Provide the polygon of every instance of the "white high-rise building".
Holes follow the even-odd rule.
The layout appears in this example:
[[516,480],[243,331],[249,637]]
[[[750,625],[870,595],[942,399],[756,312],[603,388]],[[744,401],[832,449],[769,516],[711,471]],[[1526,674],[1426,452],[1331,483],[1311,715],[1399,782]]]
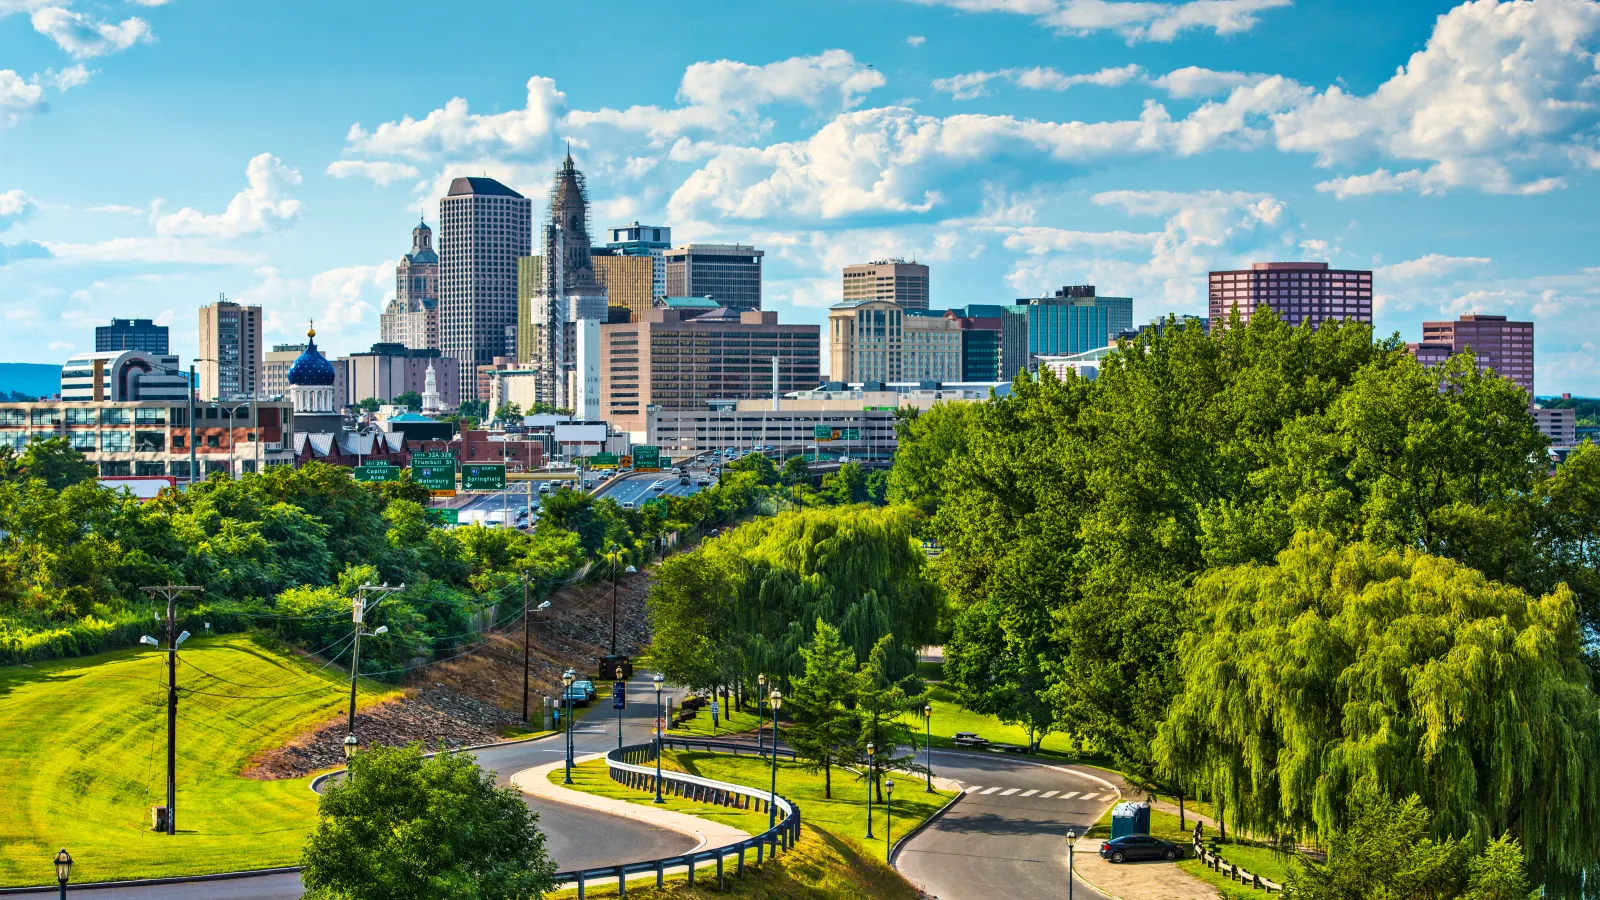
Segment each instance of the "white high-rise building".
[[505,353],[507,328],[516,328],[517,258],[528,256],[531,249],[531,200],[491,178],[465,177],[454,179],[446,196],[440,199],[439,282],[439,350],[460,362],[460,400],[482,399],[477,396],[479,380],[471,374]]
[[432,230],[423,221],[413,229],[413,245],[411,251],[404,255],[396,268],[396,295],[380,317],[380,340],[385,343],[397,343],[412,349],[439,349],[439,258],[432,246]]

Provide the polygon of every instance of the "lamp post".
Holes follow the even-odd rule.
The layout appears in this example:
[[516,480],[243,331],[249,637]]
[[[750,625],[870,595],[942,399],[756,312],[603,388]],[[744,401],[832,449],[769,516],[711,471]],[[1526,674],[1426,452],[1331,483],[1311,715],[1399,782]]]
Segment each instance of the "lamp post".
[[[613,604],[611,620],[611,631],[610,652],[611,656],[616,656],[617,620],[617,571],[615,563],[613,563],[612,570],[613,594]],[[637,570],[633,565],[628,565],[623,571],[628,574],[634,574]]]
[[60,887],[60,899],[65,900],[67,895],[66,888],[69,879],[73,861],[66,848],[61,848],[54,858],[56,873]]
[[[617,728],[618,746],[619,752],[622,748],[623,744],[623,712],[626,701],[625,692],[621,697],[621,703],[618,702],[618,698],[614,695],[613,704],[617,711]],[[615,670],[615,678],[618,684],[622,683],[623,675],[624,671],[620,665]]]
[[892,778],[885,780],[886,799],[885,803],[886,831],[886,863],[890,860],[893,845],[892,836],[892,793],[894,785]]
[[563,699],[567,707],[567,720],[565,724],[565,784],[572,784],[571,772],[572,764],[572,710],[571,687],[575,679],[575,671],[569,667],[563,674],[562,679],[564,686]]
[[923,713],[925,721],[925,743],[927,778],[925,792],[932,793],[931,774],[932,770],[931,763],[931,704],[924,704]]
[[1077,837],[1075,829],[1069,828],[1066,834],[1068,845],[1069,875],[1068,880],[1068,900],[1071,900],[1073,891],[1073,859],[1074,847]]
[[664,677],[658,673],[653,676],[652,681],[656,697],[656,718],[655,729],[656,751],[656,765],[655,798],[653,802],[657,804],[664,803],[661,790],[661,758],[663,750],[663,728],[661,699]]
[[358,749],[358,741],[354,734],[352,733],[347,735],[343,742],[343,750],[347,765],[356,753]]
[[363,631],[364,616],[367,605],[366,597],[369,592],[386,593],[405,590],[403,582],[398,588],[391,588],[385,583],[379,588],[365,582],[358,589],[357,596],[353,599],[352,616],[354,627],[354,636],[350,677],[350,690],[347,723],[347,745],[354,736],[357,689],[357,682],[359,675],[360,641],[363,636],[375,637],[387,633],[387,626],[381,626],[370,632]]
[[868,765],[867,779],[868,783],[867,812],[867,826],[866,837],[869,839],[873,838],[872,827],[872,809],[874,781],[873,777],[874,771],[873,767],[875,748],[874,742],[867,742],[866,750]]
[[765,693],[767,681],[765,673],[760,673],[758,677],[758,750],[765,747],[764,738],[766,694]]
[[775,785],[777,764],[776,729],[776,718],[782,702],[782,695],[779,690],[775,689],[770,692],[770,700],[773,712],[774,732],[774,740],[771,750],[771,783],[769,793],[769,830],[775,826]]

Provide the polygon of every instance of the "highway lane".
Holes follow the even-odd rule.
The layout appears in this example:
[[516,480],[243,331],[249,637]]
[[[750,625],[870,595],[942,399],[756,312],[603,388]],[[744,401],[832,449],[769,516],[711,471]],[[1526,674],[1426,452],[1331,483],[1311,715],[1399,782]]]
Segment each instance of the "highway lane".
[[[539,826],[546,836],[548,851],[561,869],[586,868],[680,854],[693,848],[696,842],[687,835],[574,806],[524,798],[528,806],[540,815]],[[288,873],[227,880],[133,887],[96,889],[92,896],[117,900],[297,900],[303,893],[298,874]],[[563,747],[562,735],[535,741],[486,747],[472,752],[481,766],[493,770],[500,785],[508,785],[510,776],[520,770],[560,759]],[[655,695],[648,672],[639,670],[628,686],[629,703],[621,718],[624,743],[648,742],[655,717]],[[616,748],[618,717],[607,700],[600,700],[597,707],[577,721],[573,736],[577,756]],[[53,885],[20,896],[53,897],[58,889]]]
[[[895,865],[909,881],[942,900],[987,900],[999,894],[1011,900],[1060,900],[1067,875],[1066,832],[1071,827],[1081,836],[1117,798],[1114,789],[1090,775],[1011,756],[935,751],[932,757],[935,775],[955,779],[967,787],[968,793],[902,849]],[[1087,898],[1105,897],[1077,879],[1073,896]]]

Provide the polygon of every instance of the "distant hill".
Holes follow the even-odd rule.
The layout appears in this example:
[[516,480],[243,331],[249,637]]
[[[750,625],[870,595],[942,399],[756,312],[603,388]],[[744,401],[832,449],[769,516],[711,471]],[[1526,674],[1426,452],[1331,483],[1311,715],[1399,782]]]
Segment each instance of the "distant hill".
[[7,396],[13,391],[32,397],[45,397],[59,392],[62,366],[47,364],[15,363],[0,363],[0,397]]

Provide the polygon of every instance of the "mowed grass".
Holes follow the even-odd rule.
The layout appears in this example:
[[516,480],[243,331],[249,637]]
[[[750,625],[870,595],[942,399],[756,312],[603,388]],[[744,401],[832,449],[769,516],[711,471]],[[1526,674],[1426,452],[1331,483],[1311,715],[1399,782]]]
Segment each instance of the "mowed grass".
[[[955,748],[952,737],[956,732],[973,732],[993,743],[1011,744],[1024,747],[1028,745],[1028,731],[1022,726],[1002,723],[994,716],[976,713],[962,707],[954,691],[939,684],[928,684],[928,705],[932,707],[931,726],[933,747],[946,749]],[[1041,754],[1071,760],[1084,760],[1093,756],[1082,752],[1071,736],[1059,733],[1045,735],[1040,748]],[[925,727],[919,715],[907,723],[915,730],[918,746],[922,745]]]
[[[668,729],[668,736],[706,738],[726,736],[731,734],[753,732],[762,724],[757,712],[749,710],[734,710],[730,716],[725,708],[714,728],[709,705],[700,709],[695,717],[679,727]],[[765,727],[770,734],[771,724],[770,710],[765,715]]]
[[[297,863],[302,843],[314,824],[317,798],[308,788],[309,778],[262,782],[238,776],[252,757],[342,713],[348,702],[348,681],[337,670],[315,671],[315,667],[245,636],[192,638],[182,647],[178,677],[180,696],[177,730],[177,836],[150,832],[150,807],[165,804],[166,670],[164,652],[131,649],[86,658],[0,668],[0,868],[0,887],[54,883],[51,858],[61,846],[74,856],[74,883],[217,872]],[[391,694],[363,683],[362,706]]]
[[[1151,834],[1178,845],[1186,855],[1176,864],[1179,868],[1214,887],[1226,900],[1264,896],[1261,891],[1243,886],[1210,869],[1192,855],[1192,831],[1195,819],[1185,819],[1185,827],[1181,827],[1177,815],[1157,810],[1151,810]],[[1217,842],[1224,859],[1280,884],[1287,883],[1293,863],[1272,848],[1253,841],[1231,839],[1226,842]],[[1105,838],[1110,836],[1111,808],[1107,810],[1091,829],[1087,836]],[[1216,830],[1209,827],[1204,831],[1207,844],[1215,842]]]

